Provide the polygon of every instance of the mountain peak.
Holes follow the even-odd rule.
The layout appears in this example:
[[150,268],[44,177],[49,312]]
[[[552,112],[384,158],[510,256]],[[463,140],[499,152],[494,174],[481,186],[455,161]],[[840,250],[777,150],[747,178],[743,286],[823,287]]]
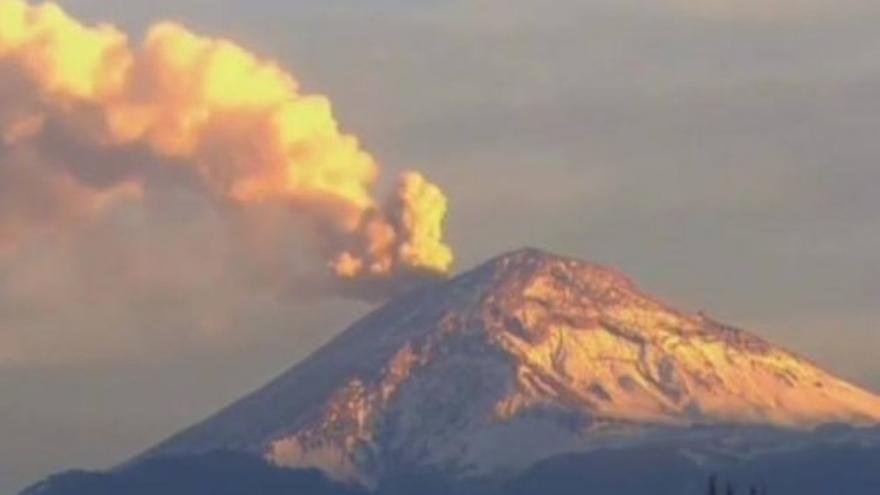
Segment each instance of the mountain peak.
[[605,440],[611,432],[721,424],[742,424],[805,428],[829,422],[868,424],[880,422],[880,399],[837,378],[796,355],[772,345],[750,333],[715,321],[702,314],[691,315],[671,308],[645,294],[616,270],[530,248],[507,253],[455,278],[407,293],[357,322],[323,348],[262,389],[172,439],[148,454],[189,453],[222,449],[256,452],[280,464],[317,466],[343,477],[371,480],[403,467],[421,466],[469,476],[526,465],[554,453],[583,450]]
[[553,253],[545,250],[531,247],[524,247],[495,257],[472,271],[477,272],[485,270],[491,270],[498,274],[505,274],[510,275],[521,274],[525,275],[548,271],[554,269],[569,269],[576,268],[582,271],[585,276],[589,272],[597,275],[612,276],[628,283],[626,277],[610,268],[586,261]]
[[585,262],[553,253],[542,249],[526,246],[497,256],[486,263],[492,265],[501,265],[538,266],[555,263],[564,263],[570,261],[575,261],[581,263]]
[[[467,284],[475,278],[483,280],[484,285],[483,290],[491,297],[503,294],[510,295],[519,291],[521,295],[532,294],[542,289],[538,286],[563,291],[574,291],[595,297],[597,301],[625,293],[636,298],[637,289],[631,280],[621,273],[611,268],[570,257],[559,255],[535,248],[526,247],[498,256],[453,280],[452,284],[459,283]],[[639,294],[638,297],[647,297]]]

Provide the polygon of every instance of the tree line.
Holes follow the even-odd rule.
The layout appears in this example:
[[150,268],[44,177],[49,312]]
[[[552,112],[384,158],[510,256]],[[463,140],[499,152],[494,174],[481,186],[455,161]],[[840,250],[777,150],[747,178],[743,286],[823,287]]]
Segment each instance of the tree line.
[[717,474],[713,474],[709,477],[706,495],[767,495],[766,487],[755,484],[751,484],[747,486],[747,491],[739,491],[739,487],[734,482],[729,480],[723,483],[721,481]]

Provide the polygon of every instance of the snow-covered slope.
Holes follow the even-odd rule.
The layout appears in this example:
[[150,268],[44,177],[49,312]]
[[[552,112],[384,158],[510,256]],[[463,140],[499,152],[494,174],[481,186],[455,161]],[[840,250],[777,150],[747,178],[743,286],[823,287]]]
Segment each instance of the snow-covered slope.
[[223,449],[257,453],[285,466],[317,466],[339,477],[369,482],[396,472],[432,468],[461,478],[514,471],[556,454],[589,450],[610,444],[637,443],[691,426],[743,424],[805,429],[824,423],[875,424],[880,422],[880,398],[835,377],[806,360],[746,332],[697,315],[675,311],[641,292],[627,279],[609,268],[528,249],[502,256],[451,280],[426,286],[397,299],[358,322],[319,351],[260,390],[148,452],[147,456],[197,453]]

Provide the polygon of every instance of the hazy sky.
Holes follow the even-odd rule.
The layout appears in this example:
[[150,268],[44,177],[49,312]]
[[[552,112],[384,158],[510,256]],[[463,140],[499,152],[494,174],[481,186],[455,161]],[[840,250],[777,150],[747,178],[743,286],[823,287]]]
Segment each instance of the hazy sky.
[[[230,38],[290,69],[308,91],[328,95],[345,130],[355,133],[390,173],[417,167],[443,186],[450,198],[449,234],[462,270],[505,250],[530,245],[616,266],[666,301],[688,310],[700,309],[801,352],[862,385],[880,391],[880,215],[880,29],[880,6],[873,0],[503,0],[139,1],[69,0],[61,3],[79,18],[116,23],[137,38],[156,20],[174,19],[199,32]],[[156,180],[142,201],[126,203],[75,229],[44,230],[27,238],[20,249],[0,251],[0,494],[63,468],[107,466],[133,454],[228,403],[299,360],[369,308],[364,304],[311,293],[307,288],[280,284],[219,216],[214,205],[196,191]],[[294,237],[269,258],[276,262],[309,264],[313,255]],[[0,184],[0,211],[17,195]],[[10,167],[6,153],[0,153],[0,167]]]

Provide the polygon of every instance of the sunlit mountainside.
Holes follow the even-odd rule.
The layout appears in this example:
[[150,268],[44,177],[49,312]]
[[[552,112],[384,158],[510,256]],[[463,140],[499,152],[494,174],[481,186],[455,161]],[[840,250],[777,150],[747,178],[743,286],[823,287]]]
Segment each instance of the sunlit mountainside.
[[880,422],[880,398],[836,377],[796,354],[774,346],[751,333],[716,322],[704,315],[680,313],[638,290],[628,278],[608,268],[531,249],[506,254],[451,280],[427,286],[399,298],[355,324],[322,349],[262,389],[150,451],[146,457],[228,450],[253,453],[287,467],[317,467],[339,479],[373,484],[390,474],[416,469],[438,470],[460,479],[518,471],[550,456],[633,442],[650,442],[709,426],[763,426],[807,430],[824,423],[867,425]]
[[405,495],[415,493],[487,495],[592,493],[696,495],[713,492],[706,480],[735,480],[755,492],[789,495],[862,494],[880,482],[880,398],[751,333],[715,321],[705,315],[680,312],[639,291],[629,279],[608,268],[529,248],[498,257],[453,279],[425,285],[398,298],[359,321],[317,352],[257,391],[109,473],[72,473],[56,476],[26,492],[30,495],[166,494],[173,495],[280,493]]

